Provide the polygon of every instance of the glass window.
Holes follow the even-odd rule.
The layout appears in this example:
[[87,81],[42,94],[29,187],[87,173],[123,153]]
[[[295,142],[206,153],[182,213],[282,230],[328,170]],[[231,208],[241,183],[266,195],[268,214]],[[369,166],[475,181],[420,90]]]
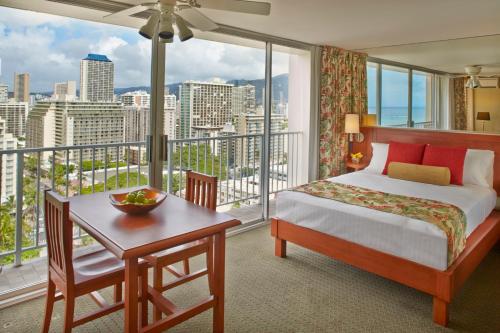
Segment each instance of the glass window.
[[404,68],[394,67],[395,66],[382,65],[381,110],[381,125],[385,126],[408,127],[408,70]]
[[412,125],[416,128],[434,128],[435,126],[432,97],[433,74],[417,71],[412,71]]
[[368,114],[376,114],[377,112],[377,69],[378,65],[376,63],[372,63],[368,62],[367,65],[367,77],[368,99]]
[[272,96],[271,123],[269,184],[270,192],[274,193],[307,182],[308,166],[308,159],[303,157],[308,156],[307,146],[303,144],[308,136],[309,128],[309,113],[304,110],[309,110],[310,102],[309,94],[310,90],[310,51],[281,46],[274,44],[272,58]]

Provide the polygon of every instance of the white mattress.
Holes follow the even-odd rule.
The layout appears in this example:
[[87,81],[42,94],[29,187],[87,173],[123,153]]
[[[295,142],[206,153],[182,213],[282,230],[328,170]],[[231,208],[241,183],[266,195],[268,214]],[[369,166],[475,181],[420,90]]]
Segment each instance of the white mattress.
[[[447,270],[447,238],[444,232],[432,224],[419,220],[317,197],[303,193],[290,191],[278,193],[277,200],[277,217],[292,223],[315,230],[374,249],[397,256],[440,270]],[[476,227],[482,223],[495,207],[496,201],[496,193],[493,189],[474,185],[458,186],[440,186],[393,179],[386,176],[365,171],[360,171],[328,179],[332,181],[390,193],[435,200],[452,204],[462,209],[466,215],[467,223],[466,233],[468,237]]]

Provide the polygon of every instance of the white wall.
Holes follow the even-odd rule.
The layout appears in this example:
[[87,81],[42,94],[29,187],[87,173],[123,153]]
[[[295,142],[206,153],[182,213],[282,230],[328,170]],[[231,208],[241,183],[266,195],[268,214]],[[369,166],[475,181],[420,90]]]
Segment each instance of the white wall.
[[[297,176],[298,184],[307,183],[308,180],[310,160],[309,151],[310,129],[310,112],[311,56],[309,52],[302,52],[299,54],[291,54],[289,61],[289,77],[288,110],[288,126],[290,132],[299,131],[303,133],[299,136],[299,153],[297,158],[295,152],[291,152],[293,146],[289,143],[288,150],[289,161],[293,155],[294,162],[298,160],[298,172]],[[291,164],[287,167],[291,168]],[[289,175],[291,170],[289,169]]]

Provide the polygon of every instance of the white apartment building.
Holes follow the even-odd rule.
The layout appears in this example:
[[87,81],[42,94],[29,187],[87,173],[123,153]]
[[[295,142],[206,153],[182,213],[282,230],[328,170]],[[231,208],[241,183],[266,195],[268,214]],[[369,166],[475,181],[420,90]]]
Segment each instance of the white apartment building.
[[[36,104],[30,112],[27,124],[27,147],[44,147],[90,145],[108,143],[118,143],[123,142],[124,124],[124,112],[121,103],[107,102],[61,101],[44,101]],[[104,160],[104,149],[96,149],[94,157],[98,160]],[[92,158],[92,149],[83,149],[83,159],[88,160]],[[76,161],[80,158],[78,150],[71,150],[70,155],[71,161]],[[108,149],[109,158],[116,158],[116,149]],[[48,157],[50,153],[43,157]]]
[[68,82],[55,83],[54,86],[54,90],[52,98],[56,100],[75,100],[76,98],[76,81],[66,81]]
[[[16,167],[17,165],[16,154],[5,154],[1,155],[0,162],[0,203],[6,201],[8,197],[15,195],[16,191]],[[0,150],[5,151],[3,150],[17,149],[17,139],[10,133],[6,132],[7,125],[5,120],[0,117]]]
[[221,129],[226,123],[231,121],[232,111],[232,99],[233,85],[217,81],[207,82],[187,81],[182,84],[180,91],[180,95],[181,105],[179,130],[177,134],[177,138],[187,138],[195,135],[195,129],[202,128],[211,129]]
[[29,106],[27,102],[16,102],[13,101],[9,102],[0,103],[0,117],[4,119],[5,123],[5,129],[6,133],[10,133],[17,138],[25,136],[26,132],[26,120],[29,110]]
[[4,103],[8,101],[8,85],[0,83],[0,103]]
[[149,107],[150,105],[150,94],[146,91],[139,90],[141,91],[136,91],[124,93],[125,94],[120,95],[120,99],[124,106],[130,106]]
[[[255,163],[259,163],[260,159],[261,146],[262,142],[260,137],[249,137],[244,140],[242,145],[240,141],[237,146],[236,159],[236,163],[241,166]],[[256,113],[242,114],[239,117],[238,126],[238,134],[243,135],[264,134],[264,112],[262,107],[258,107]],[[271,156],[277,161],[281,161],[287,148],[283,145],[285,144],[283,136],[271,136]],[[271,114],[271,133],[278,133],[283,131],[284,124],[286,124],[286,116],[279,114]]]
[[233,116],[237,117],[241,114],[250,113],[254,113],[256,108],[256,99],[255,86],[248,84],[246,85],[233,87],[233,98],[232,102]]
[[177,130],[179,115],[178,108],[178,104],[175,95],[165,95],[164,104],[164,134],[168,136],[171,139],[175,139]]
[[101,102],[112,102],[114,97],[114,63],[104,55],[93,54],[89,54],[86,58],[82,59],[80,63],[80,101]]
[[130,142],[145,141],[148,132],[150,111],[149,107],[142,107],[133,105],[135,106],[123,106],[124,118],[124,142]]

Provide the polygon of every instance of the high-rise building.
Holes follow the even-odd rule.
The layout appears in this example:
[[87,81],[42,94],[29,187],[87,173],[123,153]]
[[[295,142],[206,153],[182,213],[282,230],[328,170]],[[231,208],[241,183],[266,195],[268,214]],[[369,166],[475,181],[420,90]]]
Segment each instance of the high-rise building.
[[28,113],[29,108],[28,103],[24,102],[7,102],[5,103],[0,103],[0,116],[5,122],[5,129],[6,133],[10,133],[17,138],[25,136],[26,132],[26,120]]
[[114,95],[114,63],[104,55],[93,54],[89,54],[86,58],[82,59],[80,63],[80,101],[101,102],[112,102]]
[[[239,142],[237,146],[236,159],[236,163],[241,166],[260,162],[260,155],[262,140],[257,137],[248,137],[243,143]],[[255,114],[244,114],[240,115],[238,123],[238,135],[264,134],[264,112],[262,107],[258,107]],[[272,136],[270,144],[270,153],[275,161],[281,161],[283,158],[285,150],[284,143],[284,136]],[[271,116],[271,133],[276,133],[281,132],[286,121],[285,115],[273,114]]]
[[[16,187],[16,174],[15,176],[17,161],[16,154],[3,154],[0,160],[0,203],[6,201],[8,197],[15,195]],[[0,150],[17,149],[17,139],[11,134],[6,132],[6,121],[0,117]]]
[[255,86],[249,84],[242,86],[237,86],[233,87],[233,100],[232,102],[233,116],[237,117],[241,114],[251,113],[255,113],[256,101]]
[[180,92],[181,105],[179,130],[177,134],[177,138],[187,138],[195,135],[202,128],[207,132],[220,130],[226,123],[231,121],[232,111],[232,93],[233,85],[217,81],[211,82],[204,82],[188,81],[183,83]]
[[[107,102],[59,101],[43,101],[37,103],[29,113],[27,124],[26,147],[42,147],[88,145],[123,142],[124,132],[124,113],[121,103]],[[90,160],[92,156],[92,148],[82,150],[83,160]],[[105,149],[95,149],[95,159],[103,161]],[[76,162],[79,158],[79,151],[75,150],[70,152],[70,159]],[[116,149],[108,149],[108,157],[116,159]],[[48,158],[49,154],[43,157]]]
[[56,100],[75,100],[76,98],[76,81],[66,81],[68,82],[56,83],[54,85],[54,90],[52,98]]
[[164,134],[168,136],[169,139],[173,139],[176,138],[176,131],[178,120],[177,103],[175,95],[165,95],[164,104]]
[[132,92],[128,92],[121,95],[120,94],[120,99],[124,106],[130,106],[149,107],[150,105],[150,94],[145,91],[134,91]]
[[30,77],[29,73],[20,73],[22,74],[15,73],[14,78],[14,98],[16,102],[30,102]]
[[8,85],[0,83],[0,103],[4,103],[8,101]]
[[124,142],[132,142],[145,141],[148,132],[149,122],[149,116],[150,112],[149,107],[131,106],[124,106]]

